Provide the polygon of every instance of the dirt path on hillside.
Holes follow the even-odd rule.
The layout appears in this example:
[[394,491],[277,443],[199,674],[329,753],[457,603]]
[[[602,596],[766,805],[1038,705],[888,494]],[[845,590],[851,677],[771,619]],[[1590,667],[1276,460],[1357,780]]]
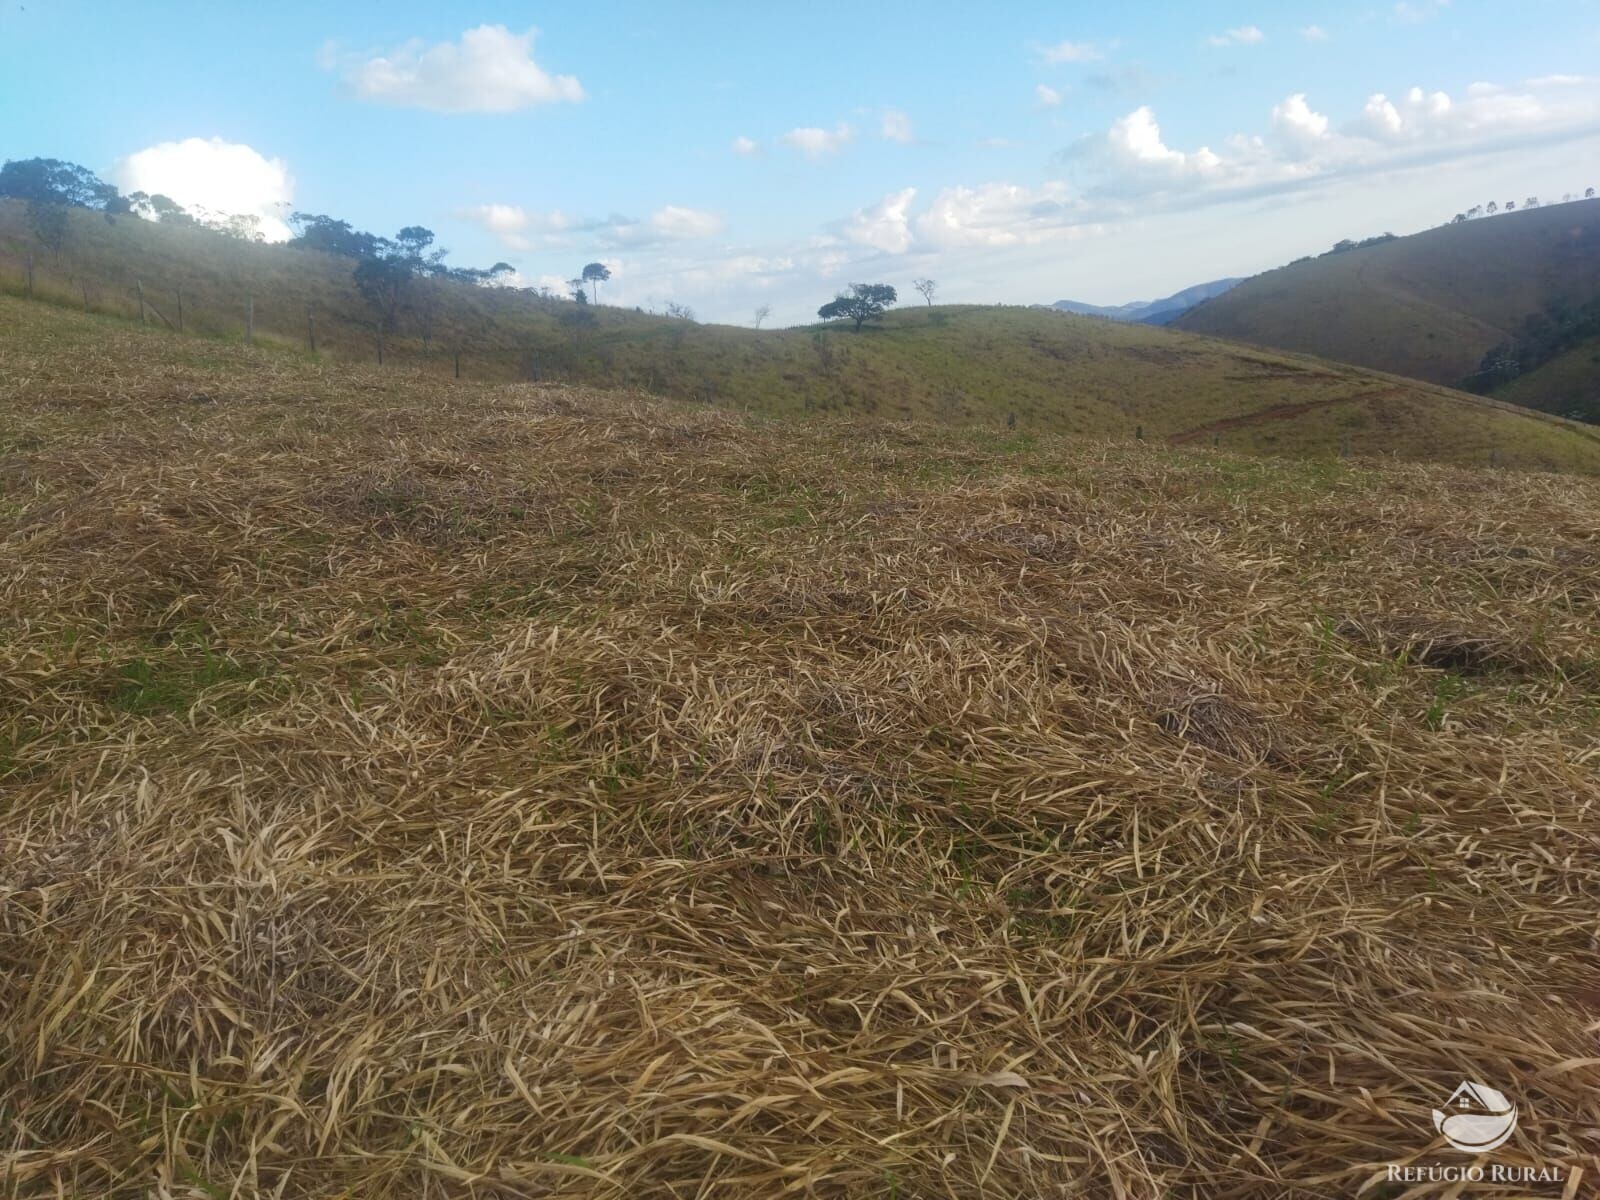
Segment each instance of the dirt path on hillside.
[[1398,389],[1382,389],[1358,394],[1312,401],[1279,405],[1234,417],[1214,421],[1167,437],[1168,443],[1174,445],[1187,444],[1211,434],[1222,433],[1272,421],[1287,420],[1306,412],[1335,405],[1360,403],[1394,393]]

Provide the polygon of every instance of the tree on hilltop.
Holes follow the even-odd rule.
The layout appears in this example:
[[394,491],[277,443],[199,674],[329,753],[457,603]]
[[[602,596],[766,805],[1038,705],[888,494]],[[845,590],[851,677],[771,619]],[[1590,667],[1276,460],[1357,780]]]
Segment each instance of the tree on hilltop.
[[37,241],[59,259],[70,230],[69,208],[76,207],[103,210],[109,218],[123,207],[117,188],[100,180],[92,171],[77,164],[55,159],[8,160],[0,168],[0,198],[16,199],[24,204],[29,225]]
[[937,281],[924,277],[913,280],[913,286],[916,291],[923,295],[928,306],[931,306],[938,287]]
[[591,262],[583,267],[580,278],[583,283],[591,284],[595,302],[599,303],[599,284],[610,279],[612,273],[606,265],[600,262]]
[[33,204],[51,204],[72,207],[103,208],[110,199],[118,194],[116,188],[103,182],[92,172],[77,164],[55,159],[34,158],[8,161],[0,168],[0,197],[9,197]]
[[897,292],[892,286],[884,284],[851,284],[849,292],[837,294],[836,298],[818,309],[818,316],[824,320],[850,320],[854,322],[854,331],[859,332],[866,321],[878,321],[897,300]]
[[335,222],[334,234],[348,245],[359,246],[364,250],[353,273],[353,278],[358,290],[378,315],[382,330],[394,329],[400,314],[412,300],[418,280],[446,273],[443,261],[448,252],[442,249],[429,251],[436,235],[421,225],[402,228],[393,240],[352,231],[345,222]]
[[372,234],[354,229],[348,222],[324,215],[297,211],[291,214],[290,221],[297,231],[288,244],[293,247],[314,250],[349,258],[364,259],[374,255],[381,240]]

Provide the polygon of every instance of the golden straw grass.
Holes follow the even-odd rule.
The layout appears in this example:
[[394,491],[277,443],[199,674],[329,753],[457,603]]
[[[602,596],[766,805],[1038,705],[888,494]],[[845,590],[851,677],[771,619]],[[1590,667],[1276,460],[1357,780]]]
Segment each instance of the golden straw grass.
[[0,1195],[143,1197],[1312,1197],[1401,1194],[1382,1180],[1389,1162],[1468,1162],[1437,1139],[1428,1113],[1465,1077],[1500,1088],[1520,1106],[1520,1128],[1497,1161],[1564,1168],[1576,1197],[1600,1180],[1600,740],[1600,484],[1562,477],[1354,463],[1252,461],[1208,452],[846,422],[774,423],[557,386],[471,387],[186,343],[8,306],[0,376]]

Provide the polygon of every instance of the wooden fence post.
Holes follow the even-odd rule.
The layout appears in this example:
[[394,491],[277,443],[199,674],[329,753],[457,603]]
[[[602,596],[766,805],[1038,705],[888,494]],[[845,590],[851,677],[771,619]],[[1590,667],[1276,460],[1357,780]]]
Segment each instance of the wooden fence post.
[[253,344],[253,326],[254,320],[253,295],[247,294],[247,307],[246,340],[246,344]]
[[176,289],[177,316],[177,328],[180,333],[184,332],[184,320],[183,299],[181,287]]
[[35,268],[34,255],[30,251],[27,256],[26,264],[27,294],[30,300],[34,298],[34,276]]
[[146,307],[142,282],[136,279],[135,283],[138,299],[140,319],[142,325],[147,324]]
[[307,314],[308,346],[311,354],[315,355],[317,350],[315,333],[314,316],[308,307]]
[[377,330],[377,362],[381,366],[384,360],[384,341],[382,324],[380,323]]
[[458,381],[461,377],[461,358],[459,350],[456,350],[454,354],[454,376]]
[[1141,424],[1136,426],[1136,430],[1135,435],[1137,441],[1144,441],[1144,432]]
[[88,313],[90,309],[89,298],[86,280],[80,279],[80,286],[82,294],[83,309],[84,313]]
[[1341,456],[1345,458],[1351,457],[1352,451],[1351,435],[1347,432],[1342,434],[1341,443]]

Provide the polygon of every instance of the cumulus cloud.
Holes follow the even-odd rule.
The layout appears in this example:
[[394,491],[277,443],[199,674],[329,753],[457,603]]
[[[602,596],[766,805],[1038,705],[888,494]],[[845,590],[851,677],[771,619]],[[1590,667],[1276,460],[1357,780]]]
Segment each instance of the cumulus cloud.
[[735,155],[747,157],[757,155],[760,151],[760,144],[753,139],[742,135],[734,138],[731,144],[731,150]]
[[1313,106],[1305,93],[1294,92],[1269,109],[1266,133],[1228,136],[1216,152],[1206,145],[1191,151],[1166,144],[1153,109],[1144,106],[1113,122],[1104,134],[1081,141],[1068,156],[1084,170],[1089,198],[1106,203],[1164,196],[1171,205],[1191,207],[1232,195],[1280,190],[1316,181],[1466,157],[1540,141],[1556,141],[1600,132],[1600,85],[1513,88],[1479,82],[1459,98],[1414,86],[1396,97],[1379,92],[1368,97],[1357,114],[1340,126]]
[[1154,111],[1148,106],[1142,106],[1113,123],[1107,135],[1107,144],[1114,161],[1127,170],[1143,174],[1152,173],[1168,178],[1214,173],[1221,165],[1221,159],[1205,145],[1190,154],[1165,145]]
[[815,161],[836,153],[853,140],[854,132],[850,125],[841,121],[831,130],[814,127],[800,127],[783,134],[779,140]]
[[193,137],[149,146],[118,161],[110,172],[112,181],[124,192],[141,191],[152,194],[163,194],[188,209],[202,209],[211,214],[257,217],[260,231],[267,241],[287,241],[292,232],[284,220],[293,202],[294,184],[283,159],[267,158],[248,145]]
[[1038,47],[1038,53],[1044,62],[1054,65],[1095,61],[1103,57],[1103,52],[1095,45],[1091,43],[1063,40],[1052,45]]
[[1329,40],[1330,35],[1324,28],[1316,24],[1312,24],[1301,28],[1300,33],[1302,39],[1313,42],[1323,42]]
[[1088,211],[1063,182],[1053,181],[1032,188],[1001,182],[946,188],[935,196],[928,209],[915,220],[918,237],[929,246],[944,249],[964,247],[1000,248],[1034,244],[1095,231]]
[[885,253],[900,254],[908,250],[913,242],[908,210],[917,193],[915,188],[907,188],[884,197],[877,205],[857,211],[844,225],[844,236],[853,243],[869,246]]
[[646,224],[651,232],[659,239],[676,241],[697,239],[713,236],[722,230],[724,222],[720,214],[680,206],[668,205],[658,210],[649,217]]
[[1304,152],[1327,137],[1330,125],[1329,117],[1310,108],[1305,93],[1294,93],[1274,106],[1270,114],[1271,128],[1280,145],[1296,152]]
[[887,109],[882,113],[881,124],[881,135],[884,139],[908,145],[915,140],[912,123],[908,115],[898,109]]
[[1063,96],[1057,89],[1041,83],[1035,87],[1035,96],[1038,103],[1044,107],[1058,107],[1062,102]]
[[578,219],[558,210],[543,212],[530,211],[515,205],[496,203],[457,209],[456,216],[484,228],[512,250],[527,251],[538,245],[570,245],[584,237],[612,247],[638,247],[706,238],[721,232],[724,224],[721,214],[668,204],[642,220],[618,215],[601,218]]
[[1236,45],[1253,45],[1261,43],[1265,40],[1265,35],[1257,26],[1249,25],[1226,30],[1224,33],[1211,35],[1207,40],[1210,45],[1216,47],[1224,47]]
[[534,60],[532,52],[537,30],[516,34],[501,25],[482,25],[464,32],[458,41],[430,45],[415,39],[385,54],[343,59],[334,52],[324,58],[341,68],[344,79],[355,95],[371,102],[426,109],[446,113],[506,113],[545,103],[582,101],[586,94],[575,76],[550,74]]

